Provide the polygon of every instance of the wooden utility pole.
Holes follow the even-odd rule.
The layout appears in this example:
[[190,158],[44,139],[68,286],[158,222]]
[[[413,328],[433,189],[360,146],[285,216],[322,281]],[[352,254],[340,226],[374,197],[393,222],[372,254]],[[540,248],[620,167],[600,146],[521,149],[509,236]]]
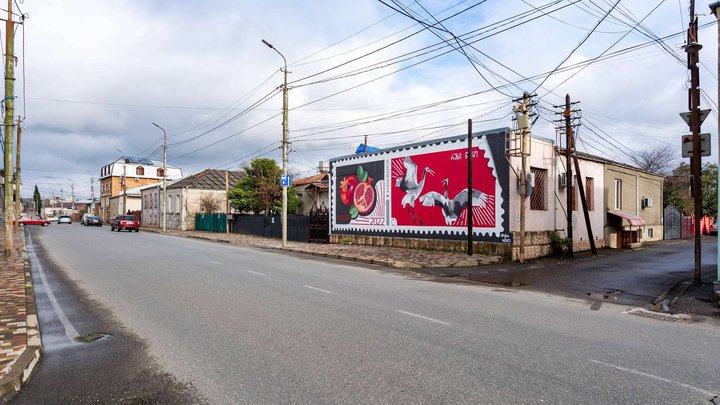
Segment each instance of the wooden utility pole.
[[699,52],[702,47],[698,42],[698,22],[695,13],[695,0],[690,0],[689,25],[687,36],[687,43],[685,47],[688,57],[688,67],[690,71],[691,81],[688,95],[690,118],[690,129],[692,133],[693,151],[691,158],[692,185],[694,205],[694,226],[695,236],[694,257],[695,261],[694,274],[694,283],[699,285],[701,281],[701,243],[700,220],[702,216],[702,194],[701,171],[700,135],[700,113],[699,70],[698,66],[699,58]]
[[5,119],[4,124],[5,128],[4,151],[4,227],[5,235],[4,246],[4,253],[6,257],[11,257],[13,249],[13,195],[12,180],[13,170],[12,163],[13,139],[14,97],[14,25],[12,12],[13,0],[8,0],[7,10],[8,14],[6,22],[5,77]]
[[121,183],[121,185],[123,192],[123,208],[119,215],[125,215],[126,213],[126,209],[127,205],[126,204],[127,199],[126,188],[127,190],[126,183],[126,172],[127,162],[126,164],[124,160],[123,167],[123,175]]
[[20,190],[21,179],[20,172],[21,168],[20,164],[21,160],[21,118],[18,114],[17,129],[17,135],[16,158],[16,166],[15,170],[16,174],[15,181],[15,193],[16,191],[15,205],[16,227],[19,232],[20,225],[19,221],[20,215]]
[[[569,94],[565,97],[565,109],[563,114],[565,121],[566,145],[566,190],[567,228],[566,235],[568,239],[573,240],[573,234],[572,219],[573,209],[572,204],[574,196],[572,170],[571,160],[572,156],[571,151],[572,133],[571,116],[571,106]],[[571,243],[568,249],[568,253],[569,257],[573,257],[574,245]]]
[[512,147],[508,147],[508,152],[510,156],[520,156],[521,162],[520,173],[515,172],[519,180],[520,206],[520,214],[519,251],[518,258],[520,263],[524,263],[525,259],[525,236],[528,189],[527,159],[531,154],[531,142],[530,117],[529,110],[534,104],[531,98],[535,96],[524,91],[523,97],[512,101],[520,103],[513,106],[513,111],[516,115],[517,129],[512,136]]
[[468,172],[468,196],[467,194],[468,201],[467,216],[468,220],[467,225],[467,254],[472,257],[473,253],[473,190],[472,179],[473,181],[472,168],[472,120],[468,118],[468,135],[467,150]]

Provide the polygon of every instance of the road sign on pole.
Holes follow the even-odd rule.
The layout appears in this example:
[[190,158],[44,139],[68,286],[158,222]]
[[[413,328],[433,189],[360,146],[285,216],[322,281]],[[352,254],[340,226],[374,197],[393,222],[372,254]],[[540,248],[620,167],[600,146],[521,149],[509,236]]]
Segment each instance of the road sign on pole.
[[[699,133],[700,139],[700,156],[711,156],[711,137],[709,133]],[[693,135],[683,135],[682,138],[682,146],[681,144],[683,158],[688,158],[692,157],[693,153]]]
[[[700,110],[700,116],[699,114],[700,124],[702,124],[709,114],[711,110],[709,109],[703,109],[705,110]],[[680,117],[686,122],[686,124],[690,125],[690,112],[682,112],[684,113],[679,113]]]
[[288,174],[282,174],[281,177],[281,181],[280,183],[281,187],[290,187],[292,184],[292,176]]

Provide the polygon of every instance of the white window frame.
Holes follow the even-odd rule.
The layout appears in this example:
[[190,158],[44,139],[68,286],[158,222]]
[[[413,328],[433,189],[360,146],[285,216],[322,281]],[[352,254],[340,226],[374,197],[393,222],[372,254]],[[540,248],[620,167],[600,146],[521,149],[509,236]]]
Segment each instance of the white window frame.
[[614,204],[614,209],[617,210],[621,210],[622,208],[622,180],[620,179],[615,179],[614,182],[615,187],[614,199],[615,197]]

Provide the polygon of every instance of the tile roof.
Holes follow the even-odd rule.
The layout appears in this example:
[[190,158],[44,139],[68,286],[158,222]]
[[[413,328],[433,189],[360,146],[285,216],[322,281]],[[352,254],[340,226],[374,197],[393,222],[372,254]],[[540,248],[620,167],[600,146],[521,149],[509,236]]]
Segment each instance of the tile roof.
[[[225,190],[225,170],[205,169],[205,170],[179,180],[168,187],[169,189],[182,188],[210,190]],[[229,178],[229,184],[230,188],[233,188],[237,182],[245,176],[244,172],[238,171],[227,171]]]
[[326,171],[325,173],[321,173],[308,177],[300,179],[295,180],[293,181],[293,185],[301,185],[326,182],[328,181],[328,175],[329,175]]

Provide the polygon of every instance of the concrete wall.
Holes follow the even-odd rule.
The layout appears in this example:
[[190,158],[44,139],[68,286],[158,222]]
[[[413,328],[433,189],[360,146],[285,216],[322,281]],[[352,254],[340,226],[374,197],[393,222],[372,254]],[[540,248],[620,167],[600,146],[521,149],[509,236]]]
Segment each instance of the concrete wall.
[[123,215],[127,213],[127,211],[135,211],[141,209],[141,198],[138,196],[127,196],[126,200],[127,202],[127,207],[123,210],[123,199],[122,194],[121,196],[110,198],[109,209],[107,212],[109,215],[109,220],[119,215]]

